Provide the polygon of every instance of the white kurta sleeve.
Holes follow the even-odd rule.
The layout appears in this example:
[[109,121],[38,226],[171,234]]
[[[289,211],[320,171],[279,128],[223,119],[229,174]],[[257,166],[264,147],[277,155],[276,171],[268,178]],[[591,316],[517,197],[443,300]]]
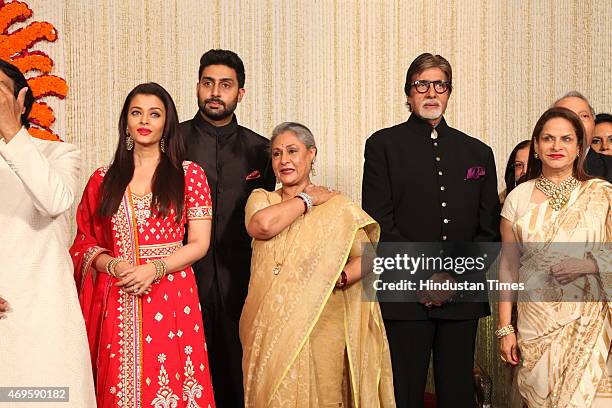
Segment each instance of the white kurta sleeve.
[[69,209],[74,202],[78,173],[80,169],[80,150],[75,146],[67,143],[57,142],[41,151],[26,129],[22,128],[9,143],[0,143],[0,156],[4,158],[10,168],[22,182],[26,190],[30,194],[35,207],[41,214],[52,217],[56,217]]

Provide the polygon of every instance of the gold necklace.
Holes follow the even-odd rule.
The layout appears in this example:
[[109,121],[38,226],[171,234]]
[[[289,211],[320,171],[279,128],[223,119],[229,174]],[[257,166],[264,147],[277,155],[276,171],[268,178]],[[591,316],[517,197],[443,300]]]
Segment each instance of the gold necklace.
[[549,197],[549,205],[553,210],[558,211],[567,203],[572,192],[576,188],[580,186],[580,182],[572,176],[570,176],[560,183],[556,184],[542,175],[540,175],[536,180],[535,187]]
[[[283,242],[282,251],[283,257],[281,261],[277,256],[277,252],[280,246],[278,237],[282,234],[282,231],[277,234],[274,238],[274,246],[273,250],[274,260],[274,266],[272,269],[273,275],[278,275],[281,271],[286,259],[287,255],[287,242],[289,238],[289,235],[295,222],[297,222],[301,216],[292,222],[287,229]],[[295,232],[289,248],[294,244],[299,231],[299,227]],[[284,192],[281,188],[281,203]]]

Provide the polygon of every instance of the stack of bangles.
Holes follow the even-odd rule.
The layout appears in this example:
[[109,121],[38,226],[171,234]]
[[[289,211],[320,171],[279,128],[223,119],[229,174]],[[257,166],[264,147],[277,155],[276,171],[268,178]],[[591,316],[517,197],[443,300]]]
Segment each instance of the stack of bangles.
[[[167,267],[164,261],[160,259],[156,259],[150,262],[155,266],[155,277],[153,283],[157,283],[166,275],[167,271]],[[122,259],[112,258],[106,265],[106,272],[111,276],[117,278],[116,272],[116,268],[119,263],[123,261]]]
[[106,265],[106,272],[111,276],[116,278],[117,277],[116,272],[116,266],[123,260],[116,258],[112,258]]
[[500,328],[495,331],[495,334],[498,339],[500,339],[510,334],[515,332],[514,326],[511,324]]
[[155,278],[153,282],[154,283],[159,283],[164,276],[166,275],[167,271],[167,267],[165,263],[162,259],[156,259],[150,262],[153,264],[155,268]]

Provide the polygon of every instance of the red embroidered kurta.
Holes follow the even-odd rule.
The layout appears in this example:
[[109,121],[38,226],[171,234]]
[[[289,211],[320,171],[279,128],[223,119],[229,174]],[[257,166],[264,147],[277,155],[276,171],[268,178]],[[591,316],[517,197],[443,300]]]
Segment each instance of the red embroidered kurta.
[[196,163],[184,162],[185,180],[185,206],[181,223],[175,223],[173,209],[167,218],[156,218],[150,209],[152,194],[140,197],[127,190],[117,212],[110,218],[97,216],[100,188],[107,168],[97,169],[89,180],[77,211],[77,234],[70,252],[73,259],[80,300],[86,322],[94,371],[98,407],[215,407],[197,288],[192,267],[169,274],[156,284],[148,295],[134,296],[113,285],[118,280],[105,273],[93,273],[92,260],[103,251],[136,265],[168,256],[181,247],[187,221],[199,219],[211,219],[212,208],[209,188],[204,171]]

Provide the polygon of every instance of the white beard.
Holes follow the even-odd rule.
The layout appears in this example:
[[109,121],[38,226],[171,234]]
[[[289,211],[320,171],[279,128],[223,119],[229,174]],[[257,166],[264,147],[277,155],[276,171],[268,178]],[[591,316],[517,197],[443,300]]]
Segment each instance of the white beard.
[[436,110],[432,111],[430,110],[420,109],[419,113],[422,118],[430,120],[434,120],[439,118],[443,115],[442,108],[441,106],[436,109]]

